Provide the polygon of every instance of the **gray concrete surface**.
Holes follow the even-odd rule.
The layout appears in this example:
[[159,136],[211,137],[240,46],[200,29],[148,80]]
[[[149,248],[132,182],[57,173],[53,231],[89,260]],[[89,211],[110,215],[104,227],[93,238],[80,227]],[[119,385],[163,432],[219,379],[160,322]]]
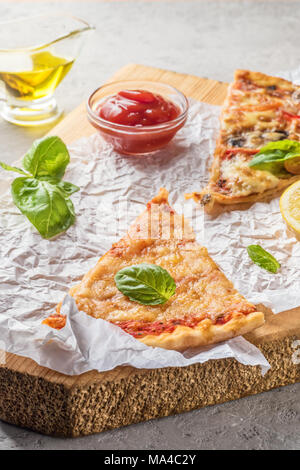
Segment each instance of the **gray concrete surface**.
[[[97,27],[97,31],[90,40],[70,74],[57,91],[58,103],[68,112],[88,96],[90,92],[126,63],[135,62],[221,80],[230,81],[235,68],[248,68],[269,73],[298,67],[300,59],[299,51],[300,37],[300,0],[231,0],[115,1],[43,1],[39,2],[2,0],[0,4],[0,19],[8,19],[26,15],[31,11],[45,13],[56,8],[87,19]],[[194,449],[300,449],[299,403],[300,389],[299,384],[275,390],[253,397],[180,415],[74,440],[50,438],[0,422],[0,449]],[[0,121],[0,158],[8,163],[16,160],[27,150],[33,139],[42,135],[48,129],[26,130]]]

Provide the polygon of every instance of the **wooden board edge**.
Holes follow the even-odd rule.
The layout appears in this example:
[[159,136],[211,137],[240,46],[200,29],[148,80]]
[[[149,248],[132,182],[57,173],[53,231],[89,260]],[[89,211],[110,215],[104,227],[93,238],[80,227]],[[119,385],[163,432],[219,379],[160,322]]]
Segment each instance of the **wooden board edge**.
[[[208,361],[204,363],[181,368],[151,369],[121,376],[115,381],[96,381],[90,373],[90,382],[78,383],[71,388],[62,387],[60,383],[50,383],[43,377],[29,375],[7,369],[0,369],[0,419],[19,426],[26,427],[45,434],[69,437],[87,435],[177,413],[181,413],[259,393],[288,384],[300,382],[300,368],[292,362],[292,342],[294,338],[286,339],[263,345],[262,351],[273,366],[263,378],[259,367],[246,366],[230,358]],[[17,402],[18,406],[10,406]]]

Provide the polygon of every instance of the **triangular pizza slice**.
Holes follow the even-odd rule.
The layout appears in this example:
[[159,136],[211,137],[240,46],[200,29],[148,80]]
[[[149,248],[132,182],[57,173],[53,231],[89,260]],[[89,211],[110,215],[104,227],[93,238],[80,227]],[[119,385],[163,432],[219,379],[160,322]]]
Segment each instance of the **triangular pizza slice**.
[[256,72],[236,70],[234,83],[229,86],[226,100],[223,106],[220,118],[220,131],[215,150],[208,187],[201,191],[186,195],[187,198],[192,197],[203,205],[208,212],[212,211],[215,203],[224,204],[233,204],[266,200],[276,196],[286,187],[298,179],[300,175],[293,175],[282,177],[278,177],[269,172],[250,168],[249,163],[262,147],[271,142],[275,142],[286,139],[300,141],[300,87],[286,80]]
[[[71,288],[70,295],[74,298],[79,309],[96,318],[101,318],[115,324],[147,345],[178,350],[219,342],[250,331],[264,323],[264,315],[260,312],[239,293],[209,256],[206,249],[197,243],[192,228],[184,217],[175,213],[168,203],[168,192],[163,187],[157,195],[147,204],[147,208],[135,221],[125,236],[113,246],[83,278],[79,284]],[[124,268],[143,263],[159,266],[167,271],[175,281],[176,287],[175,293],[165,303],[157,305],[144,305],[130,299],[117,288],[114,276]],[[59,312],[58,306],[58,313],[43,321],[50,326],[60,328],[64,326],[65,319]]]

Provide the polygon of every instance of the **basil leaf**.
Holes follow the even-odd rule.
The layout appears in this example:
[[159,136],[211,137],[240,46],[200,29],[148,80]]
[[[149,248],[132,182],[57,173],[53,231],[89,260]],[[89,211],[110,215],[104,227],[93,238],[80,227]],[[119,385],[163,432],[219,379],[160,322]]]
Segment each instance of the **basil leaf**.
[[66,167],[70,161],[70,157],[66,146],[60,138],[56,136],[52,136],[37,140],[36,140],[30,149],[25,155],[23,159],[23,167],[34,177],[40,177],[47,176],[56,178],[60,180],[64,175]]
[[275,151],[264,154],[257,154],[248,165],[254,169],[267,171],[271,173],[280,178],[290,177],[290,174],[285,170],[284,163],[285,159],[285,155],[282,151],[277,152]]
[[68,197],[74,193],[80,190],[81,189],[77,186],[69,182],[64,181],[60,181],[57,185],[60,189],[60,190],[64,192],[65,196]]
[[30,175],[21,169],[0,162],[0,166],[6,170],[18,172],[26,177],[14,179],[11,190],[14,202],[21,211],[37,229],[44,238],[51,238],[56,235],[67,230],[75,221],[75,216],[73,204],[68,197],[80,189],[74,184],[61,180],[65,172],[66,167],[70,161],[70,157],[67,149],[61,138],[53,136],[34,141],[32,146],[23,159],[23,165]]
[[170,299],[170,297],[174,295],[176,289],[176,285],[174,280],[166,270],[159,266],[154,264],[142,263],[143,264],[133,265],[120,270],[115,277],[115,282],[118,289],[131,300],[144,305],[154,305],[163,304]]
[[81,189],[77,186],[69,182],[63,181],[56,178],[48,177],[38,177],[40,178],[36,178],[41,181],[45,181],[51,184],[56,185],[58,189],[63,192],[66,198],[70,196],[74,193],[80,190]]
[[272,255],[265,250],[259,245],[250,245],[247,247],[247,251],[249,256],[253,262],[262,268],[272,273],[277,273],[277,272],[281,265],[280,264]]
[[74,207],[71,201],[65,197],[65,193],[56,185],[44,180],[39,180],[35,178],[23,178],[21,177],[14,180],[12,184],[12,194],[14,202],[20,210],[36,228],[43,237],[48,239],[65,231],[74,223],[75,219]]
[[268,171],[276,176],[281,178],[285,178],[290,177],[291,173],[290,173],[285,169],[284,162],[292,158],[298,157],[300,154],[300,142],[290,140],[286,139],[281,141],[275,142],[270,142],[259,151],[253,158],[249,163],[249,167],[260,170]]
[[5,163],[0,161],[0,165],[4,170],[16,172],[26,176],[30,176],[28,174],[21,169],[17,167],[11,166]]

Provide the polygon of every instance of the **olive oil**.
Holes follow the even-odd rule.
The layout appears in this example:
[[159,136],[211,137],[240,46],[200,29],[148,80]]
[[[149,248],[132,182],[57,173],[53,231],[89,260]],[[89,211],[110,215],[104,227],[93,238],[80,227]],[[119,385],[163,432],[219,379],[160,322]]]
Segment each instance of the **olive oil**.
[[61,57],[55,56],[49,51],[41,51],[29,55],[20,53],[8,53],[0,58],[0,81],[4,82],[6,89],[7,95],[15,99],[19,99],[29,101],[51,96],[56,88],[70,70],[75,60]]

